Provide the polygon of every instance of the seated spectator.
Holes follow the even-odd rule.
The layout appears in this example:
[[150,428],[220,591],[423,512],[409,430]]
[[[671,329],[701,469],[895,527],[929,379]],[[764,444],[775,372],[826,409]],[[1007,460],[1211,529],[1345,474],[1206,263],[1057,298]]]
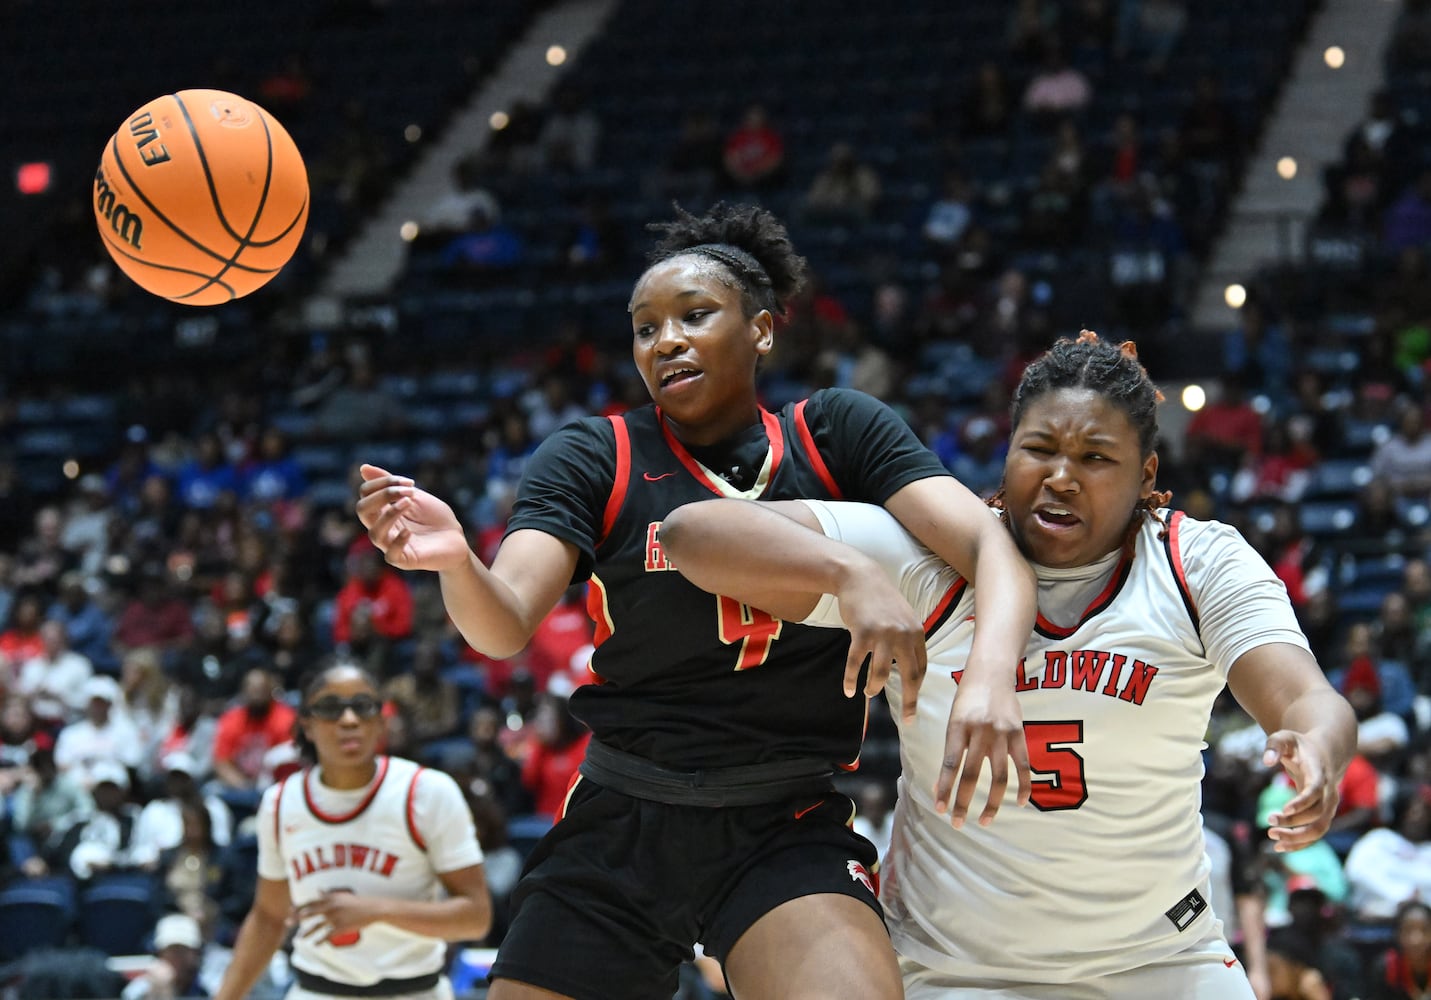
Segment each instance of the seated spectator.
[[166,755],[161,762],[162,780],[161,792],[144,805],[138,819],[141,840],[155,844],[161,851],[177,847],[184,838],[184,807],[195,806],[204,810],[208,817],[208,833],[214,844],[222,848],[232,840],[233,820],[231,809],[220,797],[204,792],[201,782],[205,778],[196,759],[182,751],[175,751]]
[[55,592],[60,577],[66,572],[79,568],[79,556],[64,547],[62,540],[64,522],[62,513],[57,506],[45,505],[35,513],[33,533],[22,541],[17,551],[11,577],[18,587],[48,594]]
[[43,724],[54,730],[79,719],[85,708],[85,685],[93,673],[92,665],[86,657],[68,648],[68,640],[64,626],[59,621],[47,620],[39,628],[44,647],[43,653],[26,661],[20,670],[16,692],[28,700],[31,711]]
[[123,711],[123,695],[118,683],[110,677],[97,675],[86,681],[82,688],[85,705],[84,717],[60,730],[55,743],[54,756],[56,765],[87,789],[92,786],[99,766],[106,763],[118,763],[129,769],[137,769],[141,763],[143,751],[139,732]]
[[1031,114],[1048,116],[1081,111],[1089,104],[1093,96],[1093,89],[1087,77],[1079,70],[1068,63],[1061,46],[1054,44],[1046,47],[1042,68],[1032,76],[1023,94],[1023,108]]
[[1391,825],[1368,830],[1354,842],[1346,856],[1345,871],[1350,891],[1348,903],[1354,914],[1361,920],[1375,922],[1393,919],[1398,906],[1410,899],[1431,899],[1431,810],[1431,787],[1421,783],[1398,797]]
[[193,628],[189,606],[174,590],[167,572],[161,566],[149,564],[139,569],[136,594],[124,605],[114,631],[113,640],[115,648],[121,655],[130,650],[142,647],[156,647],[162,655],[177,654],[193,637]]
[[588,104],[581,92],[572,85],[564,84],[558,88],[537,138],[537,149],[541,162],[546,169],[559,172],[589,173],[595,166],[602,132],[600,120]]
[[502,737],[507,730],[502,710],[492,703],[478,707],[469,720],[468,729],[471,746],[470,758],[450,765],[450,769],[458,771],[472,780],[484,781],[488,791],[508,817],[532,813],[532,798],[523,783],[521,768],[502,744]]
[[1185,449],[1186,461],[1196,469],[1209,473],[1215,469],[1234,470],[1243,466],[1248,457],[1256,458],[1260,453],[1262,438],[1262,418],[1246,399],[1244,382],[1239,376],[1229,375],[1219,380],[1219,389],[1201,410],[1194,415],[1186,428]]
[[498,217],[490,214],[488,209],[479,205],[473,208],[466,224],[460,233],[447,242],[441,253],[441,265],[450,272],[471,277],[491,276],[509,270],[521,264],[526,259],[526,249],[519,235]]
[[406,412],[393,394],[379,382],[373,363],[364,350],[349,350],[347,357],[347,378],[328,393],[314,413],[315,435],[324,438],[345,441],[371,439],[402,432],[406,425]]
[[1311,946],[1317,959],[1315,965],[1327,983],[1334,998],[1365,996],[1365,975],[1362,958],[1341,932],[1342,909],[1330,901],[1313,880],[1305,879],[1293,883],[1288,902],[1290,922],[1286,927],[1300,935],[1303,941]]
[[625,234],[617,220],[613,217],[607,199],[592,194],[584,199],[574,221],[565,234],[561,243],[563,261],[568,273],[574,276],[599,277],[607,275],[625,262],[626,252]]
[[71,828],[60,850],[74,876],[82,881],[107,872],[129,870],[152,870],[158,862],[158,848],[135,837],[139,808],[131,799],[129,774],[124,767],[108,760],[95,766],[93,773],[95,812],[83,823]]
[[120,684],[123,697],[123,711],[135,728],[140,742],[141,756],[138,771],[141,779],[146,780],[153,776],[158,763],[158,746],[171,729],[177,709],[176,697],[171,694],[170,679],[163,673],[158,654],[153,649],[135,649],[126,654],[122,662]]
[[549,692],[539,696],[537,711],[534,719],[535,739],[530,743],[522,768],[522,782],[533,797],[533,810],[536,814],[553,817],[560,814],[577,769],[584,757],[590,734],[569,712],[567,699],[563,694]]
[[302,467],[290,453],[287,436],[278,428],[267,427],[261,436],[257,456],[241,469],[241,495],[245,502],[264,504],[301,499],[307,490],[307,479]]
[[81,477],[77,485],[77,497],[67,509],[59,540],[62,547],[78,558],[78,571],[87,576],[94,576],[101,572],[109,549],[112,526],[116,513],[111,503],[105,478],[96,472]]
[[213,927],[219,915],[219,908],[215,896],[221,876],[219,848],[212,833],[210,814],[203,804],[187,800],[180,807],[181,836],[178,842],[159,852],[155,865],[165,908],[175,910],[199,922],[202,927]]
[[974,187],[965,174],[959,171],[951,171],[946,174],[941,194],[930,206],[926,214],[921,230],[926,240],[942,253],[952,251],[959,243],[974,217],[976,200]]
[[409,726],[408,737],[417,746],[454,735],[460,724],[461,694],[456,685],[443,677],[444,662],[440,645],[435,639],[425,638],[418,641],[414,650],[411,670],[388,681],[383,690],[384,699],[401,705]]
[[1297,502],[1305,491],[1311,469],[1319,462],[1319,456],[1311,444],[1311,422],[1299,416],[1284,420],[1273,420],[1264,424],[1261,454],[1257,459],[1248,458],[1248,463],[1234,475],[1229,488],[1229,496],[1237,503],[1258,499],[1279,499],[1291,504]]
[[784,177],[786,163],[784,138],[771,124],[764,105],[753,104],[746,109],[739,126],[726,137],[723,147],[722,162],[727,183],[738,190],[753,191],[767,190],[778,185]]
[[205,712],[204,705],[193,687],[177,681],[174,686],[176,708],[173,724],[160,741],[158,748],[161,762],[170,755],[182,754],[193,760],[194,765],[193,778],[205,782],[212,772],[213,747],[217,725],[216,717]]
[[181,913],[170,913],[159,919],[154,930],[154,960],[137,976],[129,981],[121,994],[121,1000],[182,1000],[186,998],[207,997],[211,994],[199,982],[204,948],[204,938],[200,923],[191,916]]
[[260,668],[250,670],[243,678],[239,703],[219,715],[215,736],[213,767],[216,778],[226,792],[239,793],[237,800],[255,806],[263,789],[259,784],[264,756],[272,747],[290,741],[297,715],[292,707],[278,699],[275,683],[268,671]]
[[1358,720],[1358,752],[1383,769],[1399,759],[1410,738],[1406,716],[1410,714],[1414,688],[1403,666],[1387,661],[1376,661],[1369,624],[1357,623],[1348,628],[1348,666],[1343,670],[1331,671],[1328,679],[1340,689],[1355,712]]
[[831,148],[827,164],[814,178],[806,192],[804,206],[808,219],[830,222],[861,222],[870,218],[880,198],[881,188],[879,176],[875,169],[857,156],[854,148],[849,142],[838,142]]
[[1425,665],[1419,662],[1421,654],[1418,648],[1418,640],[1408,595],[1401,591],[1392,591],[1384,597],[1376,620],[1373,624],[1375,644],[1385,658],[1402,664],[1416,677],[1423,671]]
[[45,647],[40,630],[43,606],[40,595],[36,592],[20,593],[12,605],[7,624],[0,636],[0,690],[13,688],[25,662],[44,655]]
[[425,239],[449,238],[464,231],[473,217],[474,212],[481,212],[486,218],[500,219],[500,205],[495,196],[483,185],[479,160],[466,156],[452,168],[452,188],[438,198],[419,219],[421,237]]
[[95,804],[90,792],[73,777],[60,772],[55,764],[53,750],[40,748],[32,752],[27,775],[10,797],[10,812],[13,831],[28,838],[36,851],[37,863],[26,870],[29,875],[43,875],[53,868],[64,870],[60,849],[71,829],[86,822],[94,812]]
[[1002,484],[1004,457],[1007,449],[1004,438],[998,434],[998,427],[990,418],[981,415],[968,420],[963,426],[959,449],[950,467],[955,476],[971,490],[985,498],[992,496]]
[[223,445],[215,433],[200,434],[195,442],[192,456],[183,462],[177,471],[175,487],[180,503],[188,509],[209,510],[215,506],[221,493],[239,493],[239,479],[237,470],[224,453]]
[[1371,463],[1373,475],[1384,482],[1393,492],[1400,495],[1423,494],[1431,487],[1431,436],[1425,431],[1425,415],[1420,406],[1406,401],[1398,410],[1396,428],[1392,435],[1377,446],[1372,456]]
[[362,543],[347,557],[348,579],[336,596],[333,626],[333,641],[341,650],[352,641],[353,614],[360,609],[366,613],[376,634],[390,643],[410,637],[413,625],[413,599],[411,590],[405,578],[386,564],[380,551],[369,543]]
[[1419,1000],[1431,992],[1431,905],[1421,900],[1409,900],[1398,907],[1394,920],[1395,943],[1375,963],[1370,976],[1369,1000]]
[[[59,623],[65,628],[69,647],[89,660],[94,669],[108,673],[116,672],[118,664],[109,647],[115,623],[113,619],[91,592],[85,578],[77,572],[72,571],[61,576],[58,599],[49,606],[46,617]],[[101,591],[100,585],[95,584],[96,593]]]
[[1269,317],[1261,301],[1255,296],[1249,298],[1238,312],[1237,321],[1222,337],[1222,363],[1224,371],[1238,376],[1244,385],[1259,387],[1283,398],[1291,391],[1291,370],[1295,360],[1291,342],[1283,326]]

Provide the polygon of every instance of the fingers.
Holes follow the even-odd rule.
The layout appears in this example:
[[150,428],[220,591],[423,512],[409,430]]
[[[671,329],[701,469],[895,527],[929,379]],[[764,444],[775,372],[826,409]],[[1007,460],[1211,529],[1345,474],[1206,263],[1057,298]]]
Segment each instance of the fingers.
[[905,652],[901,653],[897,663],[901,679],[901,716],[906,723],[913,723],[917,716],[917,702],[921,685],[927,670],[927,646],[922,640],[914,644]]
[[[936,781],[934,792],[935,809],[937,813],[944,814],[950,810],[950,794],[954,787],[956,778],[963,763],[967,748],[960,733],[951,732],[946,741],[946,749]],[[962,824],[962,817],[957,818],[951,815],[951,819],[956,827]]]
[[390,475],[387,471],[379,467],[366,463],[362,463],[359,469],[361,475],[365,481],[369,481]]
[[873,654],[865,650],[863,646],[852,640],[846,663],[843,685],[844,694],[848,698],[853,698],[860,690],[860,675],[871,662]]
[[1027,806],[1031,800],[1032,786],[1032,775],[1027,742],[1025,735],[1022,729],[1009,740],[1009,755],[1013,761],[1018,781],[1018,791],[1015,803],[1021,807]]

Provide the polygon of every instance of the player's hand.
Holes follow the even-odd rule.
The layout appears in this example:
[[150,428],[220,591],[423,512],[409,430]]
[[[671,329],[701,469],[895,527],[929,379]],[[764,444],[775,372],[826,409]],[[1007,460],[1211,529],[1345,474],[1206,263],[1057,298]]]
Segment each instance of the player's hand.
[[356,895],[346,890],[326,891],[321,897],[294,908],[288,923],[298,928],[297,937],[322,941],[341,946],[355,943],[357,932],[374,921],[380,919],[381,901]]
[[1337,783],[1324,750],[1317,741],[1293,730],[1278,730],[1267,737],[1263,763],[1270,768],[1281,764],[1298,793],[1269,818],[1269,838],[1274,841],[1276,852],[1288,852],[1301,849],[1319,840],[1329,829],[1339,803]]
[[927,668],[927,651],[923,622],[899,591],[877,566],[867,572],[858,573],[836,595],[851,639],[844,677],[844,691],[848,698],[860,693],[859,675],[868,662],[868,674],[862,694],[871,698],[884,688],[891,669],[898,669],[901,680],[901,719],[913,722],[919,688]]
[[400,569],[441,571],[460,567],[470,556],[470,550],[461,524],[450,506],[435,496],[416,487],[412,479],[391,474],[379,467],[363,464],[360,469],[362,477],[356,511],[374,545],[383,552],[388,563]]
[[1018,783],[1017,804],[1026,806],[1031,794],[1031,773],[1021,711],[1008,670],[984,669],[971,662],[962,673],[947,725],[944,756],[934,790],[936,812],[948,811],[954,828],[963,826],[986,760],[991,771],[990,793],[978,820],[980,826],[991,824],[1007,791],[1010,758],[1014,763]]

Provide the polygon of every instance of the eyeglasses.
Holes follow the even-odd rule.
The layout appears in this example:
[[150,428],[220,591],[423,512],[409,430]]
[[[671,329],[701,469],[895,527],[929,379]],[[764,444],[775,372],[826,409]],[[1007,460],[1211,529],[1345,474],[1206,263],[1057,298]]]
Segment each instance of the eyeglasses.
[[313,716],[325,721],[337,721],[342,717],[346,710],[351,709],[360,720],[372,719],[379,715],[382,709],[382,702],[370,695],[361,694],[345,700],[334,696],[327,696],[310,703],[302,709],[303,714]]

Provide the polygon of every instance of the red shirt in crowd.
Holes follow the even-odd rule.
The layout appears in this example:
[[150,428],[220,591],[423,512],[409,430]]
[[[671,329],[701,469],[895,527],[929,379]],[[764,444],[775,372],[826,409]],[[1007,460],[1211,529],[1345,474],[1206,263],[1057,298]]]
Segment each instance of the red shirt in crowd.
[[338,593],[335,606],[334,641],[341,643],[350,641],[352,615],[357,608],[365,604],[369,606],[374,629],[377,634],[390,639],[403,638],[411,634],[413,626],[413,601],[410,589],[404,580],[395,573],[385,571],[371,584],[356,578],[349,580]]
[[572,742],[561,748],[549,746],[539,740],[531,741],[522,766],[522,783],[533,796],[535,813],[554,817],[560,813],[571,783],[584,756],[590,737],[590,733],[584,733]]
[[220,715],[217,722],[214,745],[214,759],[231,763],[246,776],[256,779],[262,769],[264,756],[268,750],[291,739],[297,714],[292,707],[276,700],[265,715],[256,718],[244,704],[229,708]]

